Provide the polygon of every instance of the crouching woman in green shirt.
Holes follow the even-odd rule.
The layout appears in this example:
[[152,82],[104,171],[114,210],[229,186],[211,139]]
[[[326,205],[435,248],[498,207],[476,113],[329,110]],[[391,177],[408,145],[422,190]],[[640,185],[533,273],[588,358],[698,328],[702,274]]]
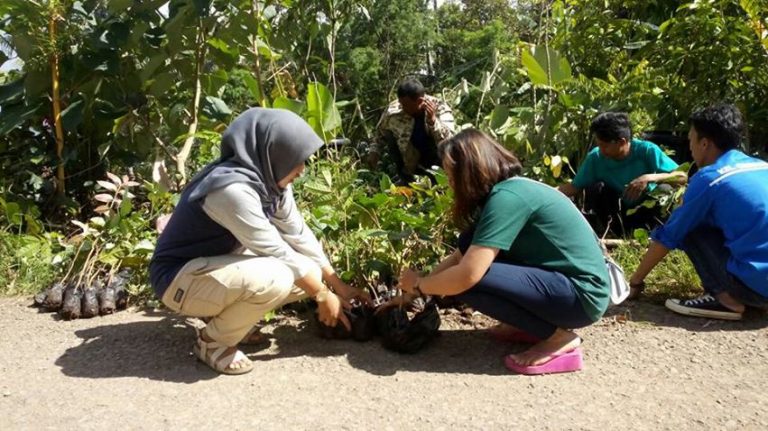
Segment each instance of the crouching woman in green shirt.
[[459,241],[459,248],[436,267],[430,275],[421,277],[414,270],[407,270],[399,277],[400,288],[409,293],[432,295],[454,295],[477,310],[504,323],[495,334],[509,341],[531,343],[531,347],[522,353],[507,355],[505,365],[513,371],[524,374],[538,374],[575,371],[582,368],[581,340],[572,330],[590,325],[600,319],[609,304],[609,279],[602,252],[590,227],[573,203],[554,188],[520,176],[522,166],[516,157],[482,132],[468,129],[441,143],[439,155],[455,197],[453,215],[456,223],[465,230]]

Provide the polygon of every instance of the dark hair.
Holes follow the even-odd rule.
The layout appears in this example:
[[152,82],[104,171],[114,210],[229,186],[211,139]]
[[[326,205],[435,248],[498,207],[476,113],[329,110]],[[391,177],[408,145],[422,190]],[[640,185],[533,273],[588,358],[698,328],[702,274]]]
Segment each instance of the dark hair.
[[425,89],[421,82],[414,78],[410,78],[405,80],[398,86],[397,90],[397,94],[398,98],[407,97],[414,99],[421,97],[425,95]]
[[737,107],[731,104],[717,104],[694,112],[689,118],[689,125],[693,127],[700,138],[708,138],[712,140],[718,149],[724,152],[740,146],[743,129],[743,122],[741,114]]
[[477,211],[484,203],[494,185],[506,179],[519,175],[522,171],[522,165],[512,152],[503,147],[490,137],[484,133],[475,129],[466,129],[439,144],[438,151],[443,166],[448,172],[454,194],[453,213],[454,222],[461,228],[467,228],[473,220]]
[[623,138],[629,141],[632,139],[632,130],[630,121],[627,113],[621,112],[603,112],[593,119],[589,130],[599,139],[606,142],[613,142]]

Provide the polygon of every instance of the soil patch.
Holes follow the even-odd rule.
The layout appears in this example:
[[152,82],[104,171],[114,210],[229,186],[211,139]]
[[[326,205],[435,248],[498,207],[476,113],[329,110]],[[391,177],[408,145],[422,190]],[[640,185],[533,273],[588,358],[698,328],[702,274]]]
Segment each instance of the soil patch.
[[0,341],[0,429],[60,429],[62,424],[78,429],[351,429],[756,429],[768,429],[768,318],[761,314],[740,322],[724,322],[675,316],[658,305],[644,302],[612,309],[605,319],[580,333],[585,340],[585,370],[574,374],[531,377],[512,375],[502,366],[503,355],[524,348],[491,341],[483,331],[495,322],[483,316],[451,310],[444,313],[440,336],[424,350],[411,356],[386,351],[378,341],[328,340],[319,338],[307,313],[279,317],[265,328],[271,343],[244,350],[256,363],[256,370],[244,376],[219,376],[194,359],[191,353],[194,332],[186,320],[165,312],[135,310],[85,320],[61,321],[57,314],[41,313],[30,307],[31,298],[0,299],[0,327],[5,329]]

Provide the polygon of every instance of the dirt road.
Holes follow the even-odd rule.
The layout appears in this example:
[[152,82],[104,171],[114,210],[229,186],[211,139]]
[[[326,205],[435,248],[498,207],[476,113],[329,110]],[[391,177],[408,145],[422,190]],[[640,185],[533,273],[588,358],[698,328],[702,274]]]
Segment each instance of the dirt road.
[[[193,331],[183,320],[163,312],[123,312],[107,317],[65,322],[29,307],[29,298],[0,299],[0,376],[0,430],[81,429],[85,430],[164,429],[280,430],[443,429],[623,429],[768,429],[768,316],[759,316],[737,323],[677,317],[655,304],[639,303],[614,309],[600,324],[580,332],[584,339],[586,369],[581,373],[533,377],[510,375],[502,365],[503,355],[521,347],[490,341],[480,329],[450,321],[434,344],[421,353],[407,357],[386,351],[377,342],[327,341],[317,338],[309,324],[288,318],[266,327],[273,337],[270,347],[245,350],[257,363],[255,371],[244,376],[218,376],[191,356]],[[489,323],[480,318],[480,327]]]

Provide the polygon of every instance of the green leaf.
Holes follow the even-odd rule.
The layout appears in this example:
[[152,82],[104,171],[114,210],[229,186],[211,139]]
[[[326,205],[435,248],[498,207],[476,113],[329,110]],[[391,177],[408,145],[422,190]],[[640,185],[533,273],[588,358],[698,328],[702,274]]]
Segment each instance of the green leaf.
[[97,98],[94,103],[94,110],[97,116],[114,120],[121,117],[127,113],[128,109],[124,106],[119,108],[115,106],[112,102],[103,99]]
[[118,14],[129,8],[134,2],[134,0],[109,0],[108,9],[112,14]]
[[257,47],[257,52],[262,56],[269,60],[279,60],[281,57],[281,55],[273,50],[269,45],[264,42],[259,38],[256,43]]
[[640,242],[642,244],[646,244],[649,240],[650,237],[648,231],[644,229],[635,229],[633,232],[633,238]]
[[323,194],[327,194],[334,193],[333,189],[324,184],[317,181],[309,181],[304,184],[304,188],[311,191]]
[[263,95],[257,79],[250,74],[242,75],[242,80],[243,80],[251,95],[256,102],[260,104],[262,103]]
[[187,24],[187,20],[192,14],[191,12],[192,8],[187,4],[182,4],[175,10],[175,14],[168,19],[163,27],[167,38],[168,39],[167,48],[170,54],[175,56],[177,54],[184,48],[183,42],[184,32],[184,28]]
[[5,216],[9,223],[13,225],[17,225],[21,224],[23,218],[23,214],[19,204],[15,202],[8,202],[5,206]]
[[70,104],[67,108],[62,111],[61,115],[63,128],[68,131],[72,131],[76,130],[77,126],[82,123],[83,119],[84,103],[83,99],[79,98],[74,102]]
[[133,252],[136,253],[148,254],[155,250],[155,245],[151,241],[147,239],[143,239],[137,243],[133,247]]
[[280,96],[273,101],[272,107],[275,108],[285,109],[293,112],[301,116],[306,112],[306,103]]
[[165,72],[158,75],[152,80],[149,88],[148,93],[157,97],[160,97],[164,95],[174,86],[176,82],[175,75],[169,72]]
[[330,92],[327,87],[317,82],[313,82],[308,85],[307,98],[307,121],[317,134],[325,140],[332,138],[341,126],[341,117],[335,105],[333,96]]
[[375,271],[381,274],[388,274],[392,271],[390,265],[378,259],[373,259],[368,262],[366,266],[369,271]]
[[213,38],[208,40],[208,44],[213,48],[214,48],[213,53],[217,58],[224,65],[226,69],[230,69],[235,66],[240,55],[238,48],[227,43],[223,40],[218,38]]
[[502,105],[497,105],[491,113],[490,126],[492,130],[497,130],[505,125],[509,116],[509,107]]
[[391,179],[387,175],[383,174],[382,174],[379,180],[379,189],[382,191],[389,190],[392,185]]
[[164,65],[167,59],[167,54],[163,53],[154,56],[142,67],[139,73],[140,79],[143,81],[148,81],[152,77],[155,72],[160,66]]
[[566,59],[562,57],[556,50],[545,46],[534,46],[530,49],[524,49],[522,55],[521,61],[531,81],[534,85],[545,86],[553,86],[572,78],[572,73],[570,65]]
[[225,102],[221,99],[216,97],[210,96],[206,96],[204,110],[207,115],[212,118],[222,121],[227,121],[232,114],[231,110]]
[[46,66],[45,68],[30,70],[25,77],[25,82],[26,96],[28,99],[40,96],[48,92],[51,87],[51,78],[50,69]]
[[0,115],[0,137],[21,126],[28,120],[37,116],[39,111],[43,107],[42,103],[39,102],[32,105],[19,104],[8,107],[3,107],[2,115]]
[[16,80],[6,84],[0,85],[0,105],[4,105],[3,106],[21,101],[23,97],[24,93],[24,78],[20,78]]
[[639,49],[647,45],[651,41],[647,40],[643,40],[641,41],[637,41],[628,43],[624,45],[624,49],[630,50],[634,50]]
[[105,219],[102,217],[92,217],[89,221],[90,224],[97,227],[104,227],[106,223]]
[[323,178],[328,186],[331,187],[333,186],[333,181],[331,171],[328,169],[322,169],[321,172]]
[[13,34],[13,47],[20,58],[26,62],[28,62],[36,53],[37,49],[36,45],[35,40],[31,35],[23,34]]
[[572,96],[564,92],[560,92],[559,94],[558,92],[558,97],[561,103],[567,108],[571,108],[575,106],[575,103]]
[[131,213],[132,209],[132,201],[129,197],[125,197],[121,203],[119,209],[119,213],[122,218],[126,217]]

